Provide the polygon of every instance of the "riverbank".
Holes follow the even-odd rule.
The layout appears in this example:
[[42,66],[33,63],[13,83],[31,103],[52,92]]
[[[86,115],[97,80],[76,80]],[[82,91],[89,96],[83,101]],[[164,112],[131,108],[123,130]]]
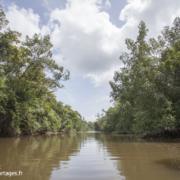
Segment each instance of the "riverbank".
[[121,135],[135,136],[145,139],[154,138],[158,138],[156,139],[161,138],[159,139],[163,138],[167,138],[174,139],[180,138],[180,129],[176,129],[172,130],[165,130],[157,132],[152,133],[152,132],[145,133],[143,134],[134,133],[120,132],[122,133],[115,131],[110,133],[113,134],[120,134],[118,135],[123,134]]
[[62,129],[64,130],[56,131],[50,131],[36,132],[25,132],[13,131],[7,135],[0,134],[0,137],[14,137],[19,136],[34,135],[38,135],[43,134],[50,135],[65,134],[70,134],[77,133],[77,131],[75,130],[70,130]]
[[170,138],[175,139],[180,138],[180,129],[176,129],[174,130],[166,130],[154,133],[146,133],[146,134],[141,137],[145,139],[152,138]]

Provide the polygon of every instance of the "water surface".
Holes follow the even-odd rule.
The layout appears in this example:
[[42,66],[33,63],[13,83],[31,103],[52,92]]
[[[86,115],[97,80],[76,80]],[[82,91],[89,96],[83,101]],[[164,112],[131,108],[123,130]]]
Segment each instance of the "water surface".
[[[115,180],[119,180],[123,179],[128,180],[180,180],[180,140],[146,140],[137,139],[131,136],[121,135],[113,135],[93,132],[84,133],[75,135],[58,135],[50,136],[46,135],[30,136],[25,136],[13,138],[0,138],[0,174],[0,179],[37,180]],[[17,172],[18,176],[14,176],[8,177],[1,174],[1,172]],[[19,176],[19,171],[23,173]]]

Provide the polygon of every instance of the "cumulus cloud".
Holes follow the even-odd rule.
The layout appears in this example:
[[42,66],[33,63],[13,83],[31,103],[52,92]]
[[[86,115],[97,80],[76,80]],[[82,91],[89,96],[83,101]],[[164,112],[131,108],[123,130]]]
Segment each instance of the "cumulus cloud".
[[170,0],[164,0],[162,3],[162,0],[128,0],[128,3],[121,12],[119,18],[121,20],[126,22],[125,26],[124,27],[128,26],[132,23],[135,28],[142,19],[146,24],[150,31],[148,36],[155,36],[159,35],[164,26],[171,25],[174,19],[178,16],[180,16],[180,1],[174,0],[168,1]]
[[108,0],[104,2],[100,0],[91,0],[87,1],[83,0],[68,0],[65,9],[55,9],[51,14],[50,24],[52,24],[55,20],[60,22],[60,26],[56,24],[52,33],[52,41],[56,49],[60,48],[64,56],[66,57],[69,64],[69,68],[86,77],[90,77],[95,86],[107,85],[109,80],[112,78],[114,68],[121,65],[118,59],[121,52],[126,51],[125,38],[131,38],[135,39],[138,33],[138,25],[141,20],[144,20],[150,30],[149,36],[157,36],[165,25],[171,24],[174,18],[180,14],[180,1],[172,0],[170,4],[168,0],[162,2],[161,0],[128,0],[128,3],[121,12],[119,18],[120,20],[125,22],[124,27],[118,28],[109,21],[109,14],[100,10],[106,5],[111,6]]
[[[52,27],[53,21],[59,21],[60,25],[54,27],[52,34],[52,41],[55,47],[61,49],[61,51],[66,58],[69,63],[71,69],[82,75],[93,74],[100,74],[106,71],[110,68],[117,63],[119,55],[119,46],[121,42],[119,40],[123,38],[119,29],[109,21],[109,16],[106,12],[102,12],[101,9],[104,5],[103,1],[97,0],[91,0],[87,1],[81,0],[68,0],[68,3],[66,4],[66,8],[62,10],[58,9],[54,10],[51,14],[51,18],[50,23]],[[107,5],[108,1],[105,2]]]
[[[60,64],[65,64],[65,67],[75,74],[81,75],[85,78],[90,78],[96,87],[99,86],[108,86],[108,81],[112,79],[115,70],[118,70],[121,65],[119,60],[119,56],[122,52],[126,51],[125,38],[129,38],[136,39],[138,32],[137,26],[142,19],[145,22],[150,31],[148,37],[154,37],[159,35],[164,26],[171,25],[175,17],[180,16],[180,1],[174,0],[164,0],[162,4],[162,0],[128,0],[126,5],[120,13],[119,18],[120,21],[124,21],[124,25],[120,28],[117,27],[110,22],[109,18],[109,14],[103,11],[104,7],[110,8],[111,5],[109,0],[67,0],[66,7],[63,8],[51,10],[49,23],[45,26],[40,27],[40,19],[39,15],[34,13],[32,9],[27,9],[21,8],[21,9],[14,5],[10,6],[7,13],[7,17],[10,22],[10,27],[15,30],[22,32],[23,36],[27,35],[31,36],[35,33],[40,33],[43,35],[50,33],[52,42],[56,51],[55,60]],[[44,0],[47,4],[51,1],[47,0]],[[18,18],[18,22],[14,20]]]
[[114,72],[119,70],[120,69],[119,66],[115,66],[117,67],[113,67],[106,71],[100,74],[95,73],[97,74],[90,73],[86,75],[85,74],[85,78],[89,78],[88,77],[90,78],[92,83],[93,83],[95,87],[100,87],[98,86],[104,87],[108,87],[106,88],[110,89],[109,82],[109,81],[113,79],[114,73]]
[[34,33],[40,33],[43,35],[49,34],[50,32],[49,27],[45,26],[42,26],[40,29],[40,17],[38,14],[34,14],[33,10],[31,9],[25,10],[27,9],[21,8],[21,9],[16,6],[16,5],[12,5],[8,7],[8,11],[6,13],[7,18],[9,21],[9,25],[8,25],[12,30],[17,31],[21,33],[22,33],[22,39],[24,40],[26,35],[30,36],[30,37],[34,35]]

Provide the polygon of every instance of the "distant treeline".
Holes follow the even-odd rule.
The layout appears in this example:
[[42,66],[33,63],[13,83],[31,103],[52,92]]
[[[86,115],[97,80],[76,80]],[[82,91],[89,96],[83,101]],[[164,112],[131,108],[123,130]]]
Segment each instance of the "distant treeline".
[[21,37],[20,32],[12,31],[7,27],[8,21],[1,5],[0,7],[0,135],[3,136],[13,135],[22,133],[27,134],[38,132],[42,132],[50,130],[52,131],[69,130],[74,129],[77,131],[84,130],[90,130],[91,124],[85,121],[77,111],[73,111],[69,105],[63,105],[63,103],[57,101],[55,95],[52,93],[58,88],[62,88],[63,86],[60,81],[68,80],[70,75],[69,71],[65,71],[63,67],[59,66],[52,58],[52,46],[49,35],[43,37],[36,34],[30,39],[27,35],[25,42],[20,42],[19,38]]
[[128,53],[121,53],[120,59],[124,65],[119,71],[115,72],[113,81],[110,81],[110,85],[112,89],[110,95],[114,102],[114,107],[109,108],[107,111],[103,111],[102,115],[98,115],[97,121],[95,123],[95,130],[98,130],[121,133],[136,133],[141,134],[154,133],[158,133],[169,130],[170,131],[174,131],[180,128],[180,19],[178,16],[174,21],[172,28],[166,26],[159,37],[155,38],[152,38],[146,41],[147,31],[145,23],[141,21],[138,27],[139,31],[136,41],[129,39],[124,40],[128,49]]

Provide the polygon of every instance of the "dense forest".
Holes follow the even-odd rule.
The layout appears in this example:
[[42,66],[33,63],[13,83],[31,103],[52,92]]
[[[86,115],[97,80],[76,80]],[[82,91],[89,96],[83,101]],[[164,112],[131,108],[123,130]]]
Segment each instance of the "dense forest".
[[175,131],[179,129],[180,125],[180,18],[177,17],[174,22],[172,27],[165,27],[160,36],[156,38],[150,38],[147,42],[147,36],[148,30],[144,22],[142,20],[138,26],[139,32],[136,41],[130,39],[126,39],[125,42],[127,46],[128,52],[122,53],[120,59],[124,66],[118,71],[114,73],[113,81],[109,82],[112,90],[110,94],[114,103],[114,107],[110,107],[107,111],[103,110],[103,113],[97,115],[97,120],[95,123],[95,130],[100,130],[109,132],[146,134],[159,133],[166,131]]
[[63,87],[62,81],[69,80],[70,72],[57,64],[53,59],[52,49],[53,45],[51,44],[49,35],[43,37],[39,34],[36,34],[31,38],[27,36],[24,42],[20,41],[21,34],[8,28],[8,21],[1,5],[0,8],[0,107],[0,135],[5,136],[19,134],[28,134],[49,131],[63,131],[76,130],[74,131],[99,130],[108,132],[125,133],[136,133],[140,134],[155,133],[166,131],[177,131],[180,127],[180,31],[180,17],[175,19],[172,27],[165,27],[161,33],[157,38],[150,38],[147,42],[147,36],[148,30],[142,20],[138,26],[139,32],[136,41],[127,38],[125,41],[128,51],[121,54],[120,59],[123,64],[122,68],[114,73],[114,80],[109,82],[112,90],[110,94],[115,106],[109,108],[106,112],[104,109],[102,115],[98,114],[96,123],[86,122],[79,112],[72,110],[71,106],[63,104],[61,101],[57,101],[54,92],[59,88]]
[[25,42],[20,42],[21,33],[14,31],[7,27],[8,21],[1,5],[0,8],[0,83],[0,135],[3,136],[19,134],[28,134],[49,131],[60,131],[65,129],[67,131],[73,129],[77,131],[84,130],[82,131],[93,129],[91,122],[86,122],[77,111],[73,111],[69,105],[64,105],[61,101],[57,102],[55,95],[53,94],[58,88],[62,88],[64,86],[60,82],[64,81],[69,79],[70,74],[68,70],[65,71],[63,67],[58,65],[52,58],[52,46],[49,35],[43,37],[37,33],[31,38],[27,36]]

